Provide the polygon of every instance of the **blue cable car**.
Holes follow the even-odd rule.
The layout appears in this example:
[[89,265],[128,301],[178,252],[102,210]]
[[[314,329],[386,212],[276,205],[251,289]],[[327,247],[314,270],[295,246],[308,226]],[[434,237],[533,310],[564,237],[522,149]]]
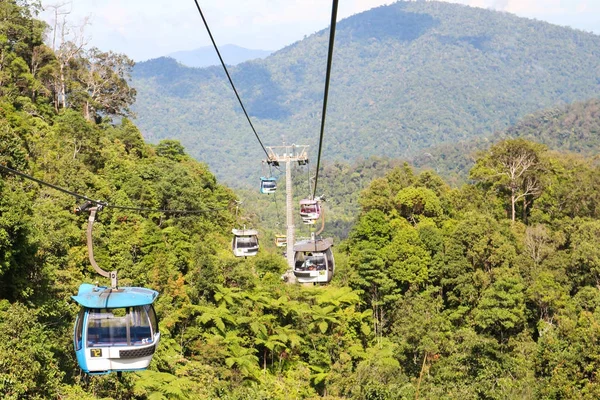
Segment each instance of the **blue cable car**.
[[149,365],[160,339],[160,335],[157,318],[152,304],[158,296],[158,292],[150,289],[135,287],[121,287],[114,289],[106,287],[100,287],[85,283],[80,286],[77,296],[71,296],[82,308],[75,322],[74,335],[74,343],[77,360],[81,369],[88,374],[106,374],[114,371],[119,372],[146,369]]
[[277,186],[277,182],[276,184],[277,179],[272,177],[260,177],[261,181],[260,192],[262,194],[266,194],[275,193]]
[[99,267],[94,258],[92,235],[93,224],[95,220],[96,212],[102,209],[102,205],[87,201],[76,209],[77,214],[89,210],[87,233],[87,243],[89,260],[95,271],[111,280],[111,287],[101,287],[85,283],[81,284],[77,296],[71,296],[82,308],[75,321],[74,334],[74,346],[78,363],[81,369],[88,374],[106,374],[114,371],[118,373],[146,369],[149,365],[160,339],[157,317],[152,305],[159,293],[151,289],[136,287],[118,287],[117,270],[108,272]]

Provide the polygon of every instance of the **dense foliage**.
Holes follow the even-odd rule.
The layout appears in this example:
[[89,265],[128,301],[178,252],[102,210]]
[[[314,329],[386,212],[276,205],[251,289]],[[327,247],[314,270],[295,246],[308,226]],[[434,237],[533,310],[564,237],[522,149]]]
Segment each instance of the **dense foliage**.
[[[138,129],[125,117],[132,92],[127,83],[128,59],[112,54],[110,64],[99,52],[84,49],[60,69],[60,55],[42,44],[43,25],[34,19],[36,5],[18,1],[0,1],[0,12],[10,22],[0,26],[0,34],[10,38],[1,49],[3,80],[0,97],[0,164],[113,205],[159,209],[207,210],[200,215],[178,215],[167,212],[137,212],[107,207],[99,215],[94,236],[97,260],[104,269],[119,269],[122,284],[151,287],[161,292],[156,304],[160,320],[161,343],[148,371],[91,377],[79,372],[72,349],[72,325],[78,306],[70,299],[80,283],[98,281],[88,263],[85,244],[86,218],[71,212],[77,201],[70,195],[0,170],[0,397],[4,399],[287,399],[292,398],[365,399],[594,399],[599,397],[600,255],[597,244],[600,234],[600,172],[589,158],[550,151],[543,145],[522,139],[508,139],[491,146],[476,158],[469,184],[454,189],[432,171],[416,172],[408,165],[374,157],[349,167],[338,163],[325,166],[321,184],[351,200],[330,199],[340,237],[349,233],[348,241],[336,244],[337,273],[331,285],[314,287],[284,284],[279,277],[286,267],[283,257],[263,248],[254,259],[234,259],[229,247],[229,229],[246,221],[262,224],[250,200],[241,206],[246,212],[236,217],[234,192],[219,184],[206,165],[191,159],[177,140],[164,140],[155,145],[145,144]],[[107,107],[106,97],[94,98],[94,86],[83,90],[79,78],[100,71],[123,96],[119,107]],[[39,51],[47,55],[38,65],[34,60]],[[358,209],[356,225],[348,221]]]
[[[373,312],[376,334],[391,341],[402,370],[397,383],[412,379],[423,398],[594,398],[598,396],[593,350],[584,344],[597,341],[596,325],[600,316],[595,302],[599,295],[596,277],[594,243],[598,241],[596,199],[598,191],[598,169],[587,160],[574,156],[550,152],[540,145],[517,139],[499,142],[478,159],[470,174],[478,183],[452,189],[428,171],[417,175],[409,168],[397,169],[382,179],[374,180],[361,197],[363,213],[348,242],[350,286],[360,290],[362,299]],[[518,180],[508,179],[516,161],[533,160]],[[539,183],[535,191],[528,190],[532,181]]]
[[[382,156],[407,159],[419,155],[432,145],[472,140],[506,128],[527,114],[541,109],[597,96],[600,82],[600,36],[494,11],[435,1],[401,1],[350,17],[338,22],[323,155],[329,160],[354,161],[357,157]],[[264,158],[220,66],[198,69],[183,67],[171,59],[162,58],[137,64],[132,75],[139,97],[135,109],[139,117],[138,123],[145,137],[154,143],[165,138],[179,139],[195,158],[207,162],[219,178],[236,187],[249,185],[248,177],[257,178],[260,170],[258,160]],[[264,143],[268,145],[280,145],[282,134],[287,143],[317,145],[323,94],[329,30],[322,30],[263,59],[244,63],[230,69],[234,81]]]

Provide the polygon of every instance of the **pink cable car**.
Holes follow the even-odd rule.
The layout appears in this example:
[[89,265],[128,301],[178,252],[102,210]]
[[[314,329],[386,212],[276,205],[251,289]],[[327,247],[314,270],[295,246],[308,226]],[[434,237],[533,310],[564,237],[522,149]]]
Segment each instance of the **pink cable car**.
[[300,215],[304,223],[311,224],[321,216],[321,208],[319,200],[304,199],[300,201]]

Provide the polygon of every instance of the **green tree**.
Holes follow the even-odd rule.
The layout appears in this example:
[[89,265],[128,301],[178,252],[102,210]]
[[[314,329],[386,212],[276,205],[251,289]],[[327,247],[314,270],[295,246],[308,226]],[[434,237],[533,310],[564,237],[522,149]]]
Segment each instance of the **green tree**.
[[53,343],[44,326],[38,322],[34,311],[19,303],[10,304],[5,300],[0,300],[0,395],[5,399],[40,399],[57,397],[59,388],[64,372],[60,370],[58,362],[53,353]]
[[535,198],[541,194],[544,186],[544,162],[542,157],[545,147],[522,139],[513,139],[503,141],[491,147],[485,155],[478,159],[470,174],[471,179],[479,181],[490,186],[495,189],[508,194],[509,199],[511,220],[514,222],[516,218],[516,206],[518,202],[522,201],[522,218],[524,223]]
[[400,190],[396,196],[395,200],[397,208],[402,216],[414,224],[419,221],[419,216],[434,217],[440,216],[442,213],[442,207],[440,201],[432,189],[421,187],[413,187],[412,186]]
[[131,116],[130,107],[135,102],[136,91],[129,86],[130,75],[134,62],[125,55],[111,52],[103,52],[96,48],[91,48],[85,52],[78,61],[80,64],[77,76],[81,91],[74,91],[71,95],[71,102],[79,103],[86,120],[97,119],[104,115],[113,116]]
[[506,268],[500,268],[494,271],[493,281],[490,286],[483,291],[482,296],[473,312],[475,326],[485,332],[493,335],[503,340],[511,334],[520,332],[525,327],[525,300],[524,285],[521,278],[516,271]]

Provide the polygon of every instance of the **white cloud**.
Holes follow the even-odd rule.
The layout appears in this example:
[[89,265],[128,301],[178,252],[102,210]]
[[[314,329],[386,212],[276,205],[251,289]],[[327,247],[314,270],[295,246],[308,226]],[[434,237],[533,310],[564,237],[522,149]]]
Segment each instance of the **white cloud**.
[[[157,57],[179,50],[195,48],[211,44],[193,1],[189,0],[77,0],[72,2],[72,21],[77,22],[87,15],[93,15],[93,24],[88,30],[93,39],[93,44],[105,50],[112,50],[125,53],[137,60]],[[321,0],[198,0],[218,44],[234,43],[245,47],[275,50],[326,27],[330,23],[331,1]],[[521,16],[541,19],[560,24],[578,25],[582,29],[600,29],[600,0],[449,0],[456,3],[511,12]],[[394,0],[344,0],[339,3],[338,20],[371,8],[392,3]],[[43,0],[44,4],[50,4],[57,0]],[[47,12],[45,19],[50,20]]]

